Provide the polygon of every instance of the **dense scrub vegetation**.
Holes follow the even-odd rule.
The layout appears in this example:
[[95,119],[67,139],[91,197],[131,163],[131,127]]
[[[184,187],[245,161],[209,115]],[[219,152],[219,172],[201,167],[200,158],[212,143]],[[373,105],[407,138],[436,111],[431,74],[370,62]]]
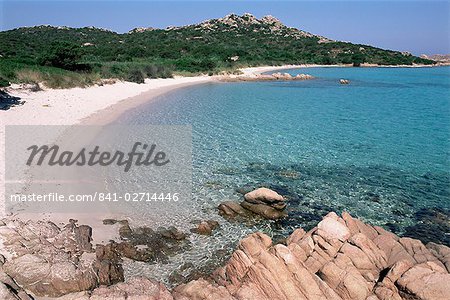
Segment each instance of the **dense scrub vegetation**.
[[169,29],[136,30],[123,34],[95,28],[76,28],[40,26],[0,32],[0,85],[5,85],[9,82],[21,82],[44,81],[55,87],[83,86],[91,84],[100,78],[118,78],[142,83],[145,78],[172,77],[173,72],[189,74],[207,73],[211,74],[247,66],[293,64],[353,64],[370,63],[384,65],[410,65],[415,63],[430,64],[434,61],[431,61],[395,51],[385,50],[369,46],[327,40],[272,21],[250,20],[245,15],[241,17],[233,16],[225,20],[211,20],[201,24]]

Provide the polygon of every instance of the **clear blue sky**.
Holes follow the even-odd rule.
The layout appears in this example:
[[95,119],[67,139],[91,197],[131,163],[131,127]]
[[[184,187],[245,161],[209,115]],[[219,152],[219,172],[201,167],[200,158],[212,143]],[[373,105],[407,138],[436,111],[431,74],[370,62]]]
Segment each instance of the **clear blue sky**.
[[394,50],[409,51],[417,55],[421,54],[450,53],[449,23],[450,17],[450,1],[405,1],[401,0],[393,1],[244,1],[231,0],[227,1],[68,1],[6,1],[0,0],[0,30],[6,30],[22,26],[31,26],[43,24],[64,25],[74,27],[93,26],[106,28],[119,32],[125,32],[136,27],[153,27],[164,28],[171,25],[184,25],[199,22],[207,19],[221,17],[232,12],[240,14],[249,12],[258,17],[268,14],[274,15],[287,25],[295,27],[334,39],[366,44]]

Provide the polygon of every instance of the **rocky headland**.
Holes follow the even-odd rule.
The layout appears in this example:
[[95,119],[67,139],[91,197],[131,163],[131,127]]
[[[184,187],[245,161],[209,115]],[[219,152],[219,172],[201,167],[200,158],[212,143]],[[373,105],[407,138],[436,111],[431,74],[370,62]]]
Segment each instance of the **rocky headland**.
[[[49,221],[21,221],[6,218],[0,224],[0,299],[7,299],[157,299],[178,300],[201,299],[369,299],[448,299],[450,292],[450,247],[429,242],[426,246],[419,240],[398,236],[380,227],[366,224],[344,212],[340,217],[332,211],[309,231],[298,228],[281,243],[274,243],[268,235],[258,232],[252,234],[241,240],[227,262],[212,273],[205,274],[170,290],[161,283],[142,277],[131,278],[124,283],[123,258],[150,262],[178,252],[190,246],[185,234],[174,228],[131,228],[126,221],[105,220],[105,226],[119,222],[121,241],[100,245],[92,245],[92,229],[86,225],[78,225],[76,219],[61,227]],[[285,205],[283,197],[268,189],[259,189],[245,194],[243,203],[225,207],[238,214],[255,214],[251,205],[266,206],[282,213]],[[218,227],[213,221],[201,221],[189,234],[208,234]]]
[[248,74],[232,75],[234,74],[229,75],[225,74],[218,77],[217,80],[224,82],[239,82],[244,81],[242,82],[257,81],[297,81],[310,80],[315,78],[311,75],[307,74],[300,74],[293,76],[291,74],[287,73],[276,72],[271,74]]
[[419,57],[426,59],[429,59],[437,62],[438,65],[449,65],[450,63],[450,54],[442,54],[426,55],[424,54]]

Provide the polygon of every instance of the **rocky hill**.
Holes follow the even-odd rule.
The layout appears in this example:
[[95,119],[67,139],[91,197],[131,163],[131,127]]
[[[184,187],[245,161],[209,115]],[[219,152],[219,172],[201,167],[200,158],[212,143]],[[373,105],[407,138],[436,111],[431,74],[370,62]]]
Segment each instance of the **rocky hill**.
[[104,29],[90,27],[78,28],[43,26],[29,27],[0,32],[0,76],[7,80],[20,79],[16,71],[26,68],[38,69],[43,67],[96,73],[103,77],[117,77],[126,79],[130,72],[141,72],[148,77],[164,77],[161,72],[145,72],[145,66],[156,65],[180,72],[218,72],[244,66],[295,64],[351,64],[358,65],[362,63],[389,65],[433,64],[432,60],[416,57],[406,53],[382,49],[371,46],[336,41],[294,28],[286,26],[279,20],[272,16],[266,16],[259,19],[250,14],[239,15],[231,14],[222,18],[207,20],[198,24],[161,29],[151,28],[135,28],[127,33],[121,34]]
[[450,63],[450,54],[442,54],[426,55],[424,54],[420,56],[421,58],[426,59],[433,60],[437,62]]

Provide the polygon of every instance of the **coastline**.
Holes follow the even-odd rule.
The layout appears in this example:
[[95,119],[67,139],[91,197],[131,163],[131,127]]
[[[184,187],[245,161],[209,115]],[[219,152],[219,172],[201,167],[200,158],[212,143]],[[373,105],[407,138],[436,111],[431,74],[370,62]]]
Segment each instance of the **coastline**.
[[[79,121],[80,124],[87,125],[104,125],[110,123],[129,110],[149,102],[162,95],[188,86],[218,82],[222,79],[228,77],[255,77],[266,72],[304,68],[325,67],[321,65],[285,65],[281,66],[264,66],[239,69],[243,74],[237,75],[219,75],[209,76],[203,75],[192,77],[179,77],[179,79],[193,79],[185,82],[175,82],[166,86],[162,86],[155,89],[150,89],[141,93],[141,94],[123,99],[103,109],[96,111]],[[330,65],[326,67],[348,67],[343,65]],[[152,82],[153,79],[147,80]]]
[[[24,105],[12,107],[9,111],[0,112],[0,158],[0,181],[5,182],[5,136],[5,125],[104,125],[110,123],[129,110],[148,102],[166,93],[189,86],[217,82],[222,76],[210,76],[202,75],[193,77],[177,77],[169,79],[147,79],[144,84],[140,84],[129,82],[117,82],[113,84],[101,86],[97,85],[85,88],[57,89],[46,89],[41,91],[33,92],[24,89],[14,88],[7,89],[9,93],[14,96],[19,97],[21,101],[27,101]],[[107,232],[101,221],[106,217],[99,215],[94,218],[89,213],[84,216],[77,214],[77,218],[82,223],[90,225],[94,230],[94,241],[101,242],[116,238],[117,228],[112,227]],[[75,216],[68,214],[55,213],[51,214],[33,214],[17,213],[13,216],[26,220],[50,220],[56,223],[62,223]],[[242,69],[242,76],[255,76],[265,72],[297,68],[314,67],[310,65],[284,65],[282,66],[267,66]],[[0,188],[0,216],[5,218],[5,187],[3,184]]]
[[[147,79],[144,84],[120,81],[115,83],[101,86],[97,85],[85,88],[57,89],[45,89],[41,91],[33,92],[25,89],[21,89],[17,86],[6,89],[10,94],[17,97],[22,101],[26,101],[25,105],[13,107],[7,111],[0,111],[0,158],[5,156],[5,125],[73,125],[77,124],[90,125],[97,125],[106,124],[114,120],[122,114],[129,110],[152,100],[157,97],[174,90],[188,86],[213,82],[218,82],[220,78],[232,77],[228,75],[219,75],[213,76],[201,75],[192,77],[178,77],[167,79]],[[353,67],[349,65],[327,65],[304,64],[300,65],[265,66],[244,68],[240,69],[242,75],[231,75],[237,77],[255,77],[266,72],[303,68],[328,67]],[[438,67],[424,65],[402,66],[383,66],[366,64],[360,67],[400,68],[405,67],[413,68],[420,67]],[[4,186],[0,186],[0,216],[4,216]],[[4,159],[0,159],[0,181],[5,181],[4,171],[5,167]]]
[[[302,64],[300,65],[294,65],[272,66],[252,67],[241,69],[244,76],[259,75],[266,72],[275,71],[279,71],[286,70],[304,68],[353,68],[353,64],[341,64],[329,65],[307,64]],[[432,65],[417,64],[413,65],[387,65],[369,64],[365,63],[361,64],[360,68],[423,68],[440,67],[444,67],[449,66],[449,64],[443,63]]]
[[[177,77],[169,79],[147,79],[144,84],[140,84],[129,82],[117,82],[113,84],[100,86],[96,85],[91,87],[66,89],[46,89],[42,91],[34,92],[18,89],[9,89],[9,93],[26,101],[25,105],[13,107],[8,111],[0,112],[0,158],[5,156],[5,125],[73,125],[77,124],[88,125],[104,125],[110,123],[129,110],[151,101],[157,97],[174,90],[189,86],[214,82],[230,75],[223,75],[209,76],[203,75],[193,77]],[[306,64],[302,65],[264,66],[239,69],[243,73],[234,77],[255,77],[266,72],[303,68],[328,67],[353,67],[349,65],[321,65]],[[5,192],[3,184],[0,188],[0,216],[5,216],[4,199]],[[0,159],[0,181],[5,181],[5,164],[4,159]],[[80,219],[85,223],[95,227],[101,219],[89,223],[90,217]],[[365,65],[361,67],[400,67],[404,66],[382,66]],[[67,221],[67,215],[62,218],[58,217],[55,221]],[[36,219],[40,216],[25,216]],[[407,66],[411,67],[430,67],[428,66]]]
[[[103,121],[113,120],[105,116],[114,116],[126,108],[132,103],[138,104],[151,99],[171,90],[195,84],[203,83],[213,80],[207,76],[198,76],[196,77],[179,77],[171,79],[149,79],[143,84],[128,82],[118,82],[110,85],[98,86],[98,85],[86,88],[58,89],[48,89],[36,92],[32,92],[22,89],[8,89],[9,94],[19,97],[21,101],[27,101],[24,105],[12,107],[7,111],[0,111],[0,181],[5,183],[5,126],[10,125],[59,125],[94,124],[90,116],[99,122],[102,120],[99,115],[104,117]],[[5,207],[5,188],[3,184],[0,188],[0,216],[6,216]]]

